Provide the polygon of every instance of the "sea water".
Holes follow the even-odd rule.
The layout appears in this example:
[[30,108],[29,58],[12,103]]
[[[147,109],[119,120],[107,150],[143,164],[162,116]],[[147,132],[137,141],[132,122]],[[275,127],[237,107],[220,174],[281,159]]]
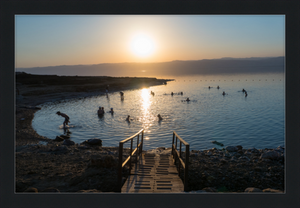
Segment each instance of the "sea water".
[[[166,85],[153,86],[148,88],[124,91],[124,96],[122,100],[119,92],[85,98],[66,100],[60,102],[43,104],[40,110],[35,113],[32,123],[34,129],[41,135],[54,140],[56,136],[66,133],[61,126],[65,118],[56,114],[57,110],[70,116],[70,139],[77,143],[93,138],[101,138],[103,146],[118,146],[120,141],[131,136],[143,128],[144,132],[144,149],[152,149],[158,147],[171,147],[173,134],[173,130],[183,139],[190,144],[190,149],[201,150],[215,147],[223,148],[211,142],[216,141],[228,146],[241,145],[245,148],[273,148],[285,145],[285,78],[283,74],[245,74],[177,77]],[[100,118],[97,113],[99,106],[104,107],[106,114]],[[114,114],[109,114],[110,108],[114,108]],[[159,121],[157,115],[162,115],[163,120]],[[247,91],[248,97],[243,93],[242,88]],[[131,122],[125,120],[130,114]],[[151,96],[151,90],[156,94]],[[227,94],[222,96],[223,91]],[[186,102],[187,97],[190,101]]]

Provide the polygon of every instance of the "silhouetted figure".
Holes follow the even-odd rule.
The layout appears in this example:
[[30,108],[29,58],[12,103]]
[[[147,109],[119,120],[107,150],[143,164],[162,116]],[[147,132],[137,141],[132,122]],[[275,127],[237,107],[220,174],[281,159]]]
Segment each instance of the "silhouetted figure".
[[69,122],[70,124],[69,116],[65,114],[60,112],[59,110],[56,114],[61,116],[65,118],[65,119],[63,123],[64,128],[66,128],[66,124],[67,126]]
[[163,119],[159,113],[158,116],[157,116],[159,120],[159,121],[163,120]]
[[224,96],[225,95],[225,91],[223,91],[222,95]]
[[188,102],[191,100],[188,98],[185,100]]
[[171,96],[173,96],[173,94],[175,93],[171,92]]
[[179,93],[182,95],[183,95],[183,92]]
[[219,85],[218,87],[217,85],[217,89],[220,89]]
[[249,96],[248,95],[246,91],[245,92],[245,97]]
[[247,91],[243,88],[242,92],[245,93]]
[[100,106],[97,112],[99,116],[103,116],[104,114],[104,108]]
[[124,94],[123,92],[120,92],[120,95],[121,97],[125,95]]
[[212,88],[210,87],[209,85],[208,89]]
[[113,108],[112,107],[110,111],[108,112],[112,114],[114,113],[114,112]]
[[127,116],[126,121],[130,123],[131,122],[129,121],[133,119],[130,119],[130,114],[129,116],[128,114],[128,118]]

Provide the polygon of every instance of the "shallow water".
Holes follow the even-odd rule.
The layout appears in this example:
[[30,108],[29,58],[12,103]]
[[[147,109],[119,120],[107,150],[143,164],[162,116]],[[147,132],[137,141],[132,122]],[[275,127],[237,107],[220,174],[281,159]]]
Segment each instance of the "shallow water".
[[[109,93],[108,97],[104,96],[98,96],[80,99],[76,99],[49,104],[41,105],[42,109],[36,112],[32,124],[37,133],[52,139],[59,135],[64,134],[64,130],[60,127],[65,119],[55,114],[58,110],[70,116],[70,124],[71,140],[79,143],[91,138],[101,138],[104,146],[118,146],[120,141],[129,137],[141,129],[145,128],[145,137],[144,149],[152,149],[158,147],[171,147],[172,139],[172,132],[176,131],[182,138],[190,144],[190,149],[205,149],[214,147],[221,148],[211,142],[215,140],[222,143],[226,146],[233,145],[241,145],[245,148],[274,148],[285,144],[285,91],[284,74],[257,74],[255,75],[225,75],[181,77],[165,85],[155,86],[145,89],[124,91],[124,100],[121,100],[120,93]],[[103,106],[106,113],[102,118],[98,117],[97,112],[99,106]],[[133,120],[129,123],[125,121],[128,114]],[[108,112],[112,106],[116,112],[112,115]],[[159,113],[164,119],[159,122],[157,117]],[[248,93],[247,98],[242,91],[243,87]],[[189,102],[183,101],[188,97],[192,100]],[[222,96],[223,90],[228,95]],[[176,94],[182,91],[184,95]],[[156,92],[153,97],[151,91]],[[208,90],[208,86],[213,87]],[[215,88],[219,85],[220,89]],[[172,97],[171,92],[175,93]]]

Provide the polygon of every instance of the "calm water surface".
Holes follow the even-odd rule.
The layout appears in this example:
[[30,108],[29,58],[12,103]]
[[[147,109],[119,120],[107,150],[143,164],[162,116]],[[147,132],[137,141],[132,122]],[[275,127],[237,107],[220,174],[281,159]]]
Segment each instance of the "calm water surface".
[[[142,128],[145,128],[145,138],[144,149],[150,149],[158,147],[171,147],[172,137],[172,132],[175,131],[190,144],[190,148],[200,150],[214,147],[221,148],[210,142],[215,140],[222,143],[226,146],[233,145],[241,145],[245,148],[274,148],[285,144],[285,91],[284,74],[259,74],[255,75],[241,75],[180,77],[166,85],[156,86],[144,89],[124,91],[124,100],[121,100],[120,93],[109,93],[108,97],[102,95],[88,98],[68,100],[57,103],[41,105],[42,109],[36,112],[32,123],[37,133],[52,139],[59,135],[64,134],[64,130],[60,127],[65,119],[55,114],[58,110],[70,116],[70,124],[71,140],[78,143],[91,138],[101,138],[104,146],[118,146],[119,141],[127,138],[134,134]],[[99,106],[103,106],[106,112],[102,118],[98,117],[97,112]],[[129,123],[125,121],[128,114],[133,120]],[[164,119],[159,122],[157,117],[159,113]],[[106,113],[114,107],[115,114]],[[243,87],[248,93],[247,98],[242,91]],[[184,102],[188,96],[191,102]],[[223,90],[228,95],[222,96]],[[184,95],[176,94],[182,91]],[[153,97],[151,91],[156,92]],[[216,89],[219,84],[220,89]],[[208,86],[213,87],[208,90]],[[171,96],[171,92],[175,93]]]

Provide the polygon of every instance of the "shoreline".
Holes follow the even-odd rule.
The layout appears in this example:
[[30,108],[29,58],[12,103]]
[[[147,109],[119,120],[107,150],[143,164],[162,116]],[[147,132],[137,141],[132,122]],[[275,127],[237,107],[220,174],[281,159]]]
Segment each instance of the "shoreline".
[[[101,145],[75,144],[66,143],[67,139],[56,141],[37,134],[30,125],[36,111],[40,109],[39,105],[49,102],[56,102],[67,99],[75,99],[100,95],[105,95],[105,88],[108,84],[108,80],[104,80],[102,85],[85,83],[71,87],[67,87],[63,83],[55,85],[48,84],[44,81],[39,80],[39,76],[35,76],[32,81],[37,81],[35,85],[22,83],[17,81],[16,106],[16,136],[15,140],[16,168],[16,192],[73,192],[88,193],[105,192],[110,193],[116,190],[118,154],[118,147],[105,147]],[[250,149],[244,149],[240,146],[221,149],[214,148],[206,150],[191,150],[190,157],[189,184],[192,193],[207,192],[231,193],[236,192],[265,192],[284,193],[284,148],[258,150],[254,148]],[[159,80],[151,78],[152,82],[143,83],[147,78],[136,78],[134,85],[110,85],[109,93],[114,93],[119,91],[139,89],[143,87],[155,86],[171,80]],[[166,149],[163,147],[147,151],[155,151],[159,153]],[[257,188],[247,191],[245,190],[251,187]],[[124,153],[129,155],[128,150]]]

